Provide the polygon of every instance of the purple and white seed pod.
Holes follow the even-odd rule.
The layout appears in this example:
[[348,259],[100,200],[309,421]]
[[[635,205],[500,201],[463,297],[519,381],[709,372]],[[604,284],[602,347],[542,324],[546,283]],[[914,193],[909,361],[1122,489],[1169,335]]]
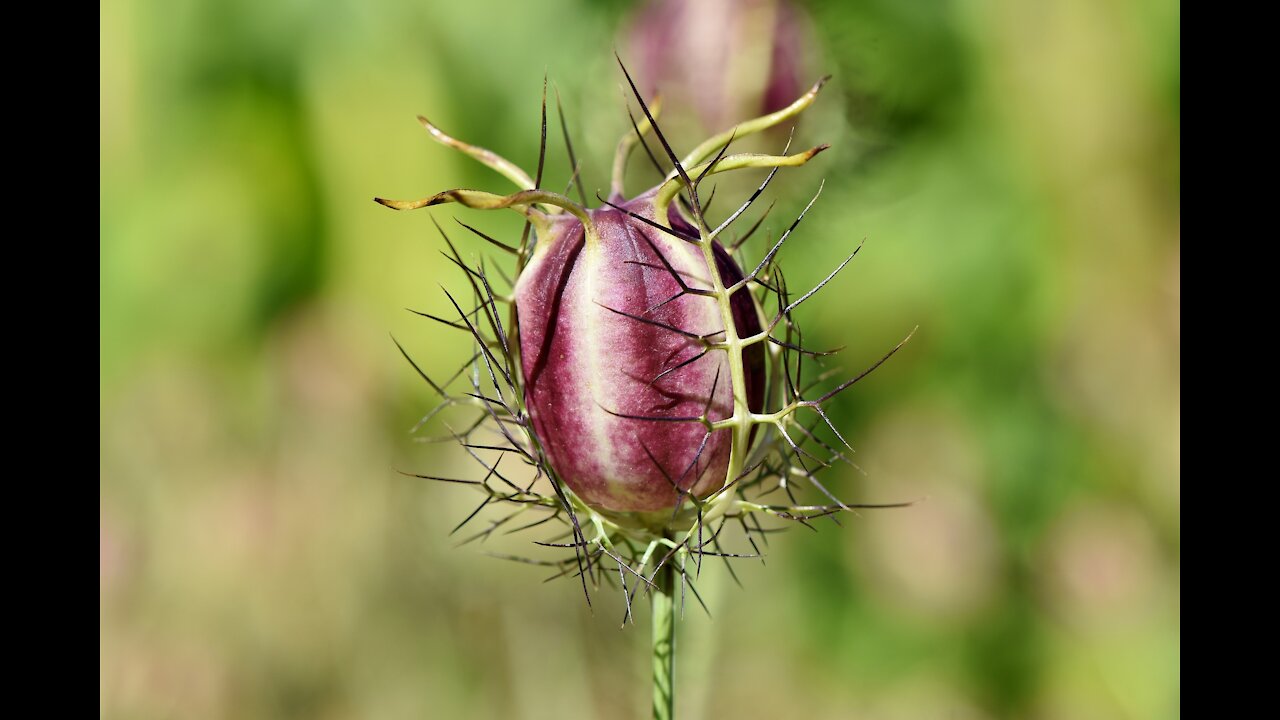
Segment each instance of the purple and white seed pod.
[[[656,214],[653,190],[635,199],[588,212],[595,232],[588,232],[581,219],[567,213],[557,218],[521,275],[515,292],[526,403],[537,434],[558,476],[589,506],[616,512],[672,509],[687,493],[701,499],[724,486],[732,436],[729,430],[713,432],[691,418],[722,420],[733,415],[734,399],[727,354],[708,349],[707,342],[723,338],[724,323],[717,299],[686,290],[710,287],[708,267],[694,231],[672,205],[665,223]],[[743,358],[747,403],[752,412],[760,412],[764,398],[764,347],[757,343],[745,349]],[[762,327],[749,291],[743,287],[730,298],[738,337],[758,334]],[[729,287],[744,277],[734,260],[716,242],[713,253],[722,282]],[[657,227],[668,225],[685,238]]]

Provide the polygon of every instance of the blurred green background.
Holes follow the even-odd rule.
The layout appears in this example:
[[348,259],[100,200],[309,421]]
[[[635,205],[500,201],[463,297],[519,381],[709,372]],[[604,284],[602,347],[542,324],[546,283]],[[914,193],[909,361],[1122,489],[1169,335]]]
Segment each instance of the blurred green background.
[[[466,488],[426,484],[394,472],[474,473],[455,447],[414,443],[407,430],[436,400],[387,338],[393,332],[431,373],[446,374],[467,357],[467,343],[402,308],[446,312],[439,286],[462,288],[430,220],[459,217],[497,235],[518,232],[516,219],[452,207],[398,214],[371,202],[375,195],[410,198],[461,185],[505,192],[506,181],[426,138],[416,114],[533,170],[543,71],[562,95],[590,194],[606,187],[611,147],[627,123],[612,49],[629,50],[616,31],[633,9],[625,2],[453,3],[418,0],[297,2],[115,0],[101,5],[100,196],[100,693],[103,718],[640,718],[648,713],[647,625],[618,629],[622,604],[605,591],[589,613],[574,582],[540,583],[546,572],[486,557],[484,550],[533,553],[528,535],[457,548],[447,533],[477,502]],[[680,707],[683,717],[932,718],[1167,718],[1179,715],[1180,395],[1180,8],[1172,0],[811,1],[800,5],[811,15],[810,72],[836,76],[798,132],[798,145],[829,141],[833,150],[777,179],[774,237],[825,178],[826,191],[781,257],[793,287],[811,286],[865,237],[860,257],[800,314],[813,347],[850,346],[838,363],[854,374],[919,325],[912,343],[835,404],[832,414],[867,474],[836,468],[827,482],[848,500],[925,502],[773,536],[767,563],[741,562],[742,591],[711,565],[703,581],[714,618],[691,605],[682,623]],[[548,185],[561,190],[569,175],[553,114]],[[677,149],[700,141],[670,107]],[[637,157],[631,187],[654,180]],[[469,256],[483,251],[475,238],[454,235]]]

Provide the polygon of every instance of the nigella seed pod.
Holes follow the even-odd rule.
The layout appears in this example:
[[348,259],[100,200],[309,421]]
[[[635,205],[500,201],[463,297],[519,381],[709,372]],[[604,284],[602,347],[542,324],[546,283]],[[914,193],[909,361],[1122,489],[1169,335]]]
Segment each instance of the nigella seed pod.
[[[666,223],[657,215],[655,191],[588,213],[592,230],[569,213],[556,219],[538,244],[515,289],[526,402],[537,434],[560,478],[589,506],[613,512],[670,510],[687,495],[700,499],[723,487],[733,435],[729,431],[708,432],[704,424],[670,419],[704,417],[712,423],[733,416],[734,392],[727,353],[710,350],[709,344],[724,337],[725,325],[717,299],[697,291],[712,287],[708,265],[691,226],[671,207]],[[764,347],[756,343],[743,351],[745,391],[750,412],[760,412],[764,398]],[[737,337],[748,337],[762,331],[751,295],[744,287],[729,299]],[[741,271],[719,243],[714,244],[714,259],[723,284],[732,286],[743,278]]]
[[[477,486],[487,498],[462,524],[492,502],[517,508],[471,539],[488,537],[496,528],[533,507],[553,513],[527,527],[559,519],[568,529],[552,546],[574,548],[573,560],[554,564],[586,581],[592,562],[603,555],[637,576],[703,555],[730,519],[759,534],[759,516],[802,522],[855,507],[838,500],[815,476],[822,468],[850,460],[838,447],[849,447],[821,406],[870,372],[866,372],[813,399],[813,380],[805,384],[804,358],[834,354],[804,347],[793,313],[853,259],[856,250],[820,284],[804,293],[791,294],[775,258],[815,201],[817,194],[753,266],[738,265],[735,254],[764,219],[727,244],[720,239],[753,204],[782,168],[803,166],[827,145],[794,154],[729,153],[734,141],[794,118],[814,101],[826,77],[785,108],[735,125],[677,157],[625,67],[623,71],[643,114],[617,144],[608,199],[591,208],[580,186],[580,202],[539,187],[540,181],[491,151],[456,140],[420,117],[432,137],[481,161],[520,187],[509,196],[457,188],[416,201],[377,201],[398,210],[456,203],[475,209],[514,209],[529,220],[518,244],[510,245],[462,225],[515,258],[509,293],[494,290],[486,265],[469,265],[446,235],[452,261],[466,273],[475,303],[469,311],[450,293],[456,320],[419,313],[470,335],[475,351],[467,365],[442,386],[413,364],[443,401],[424,420],[449,407],[472,407],[483,414],[452,434],[486,471],[482,480],[422,477]],[[753,168],[770,170],[763,183],[719,224],[709,223],[699,190],[710,175]],[[663,177],[658,184],[634,197],[624,192],[627,158],[641,144]],[[794,483],[803,479],[831,502],[817,505],[798,501]],[[533,475],[519,482],[499,466],[509,457],[521,458]],[[645,138],[652,133],[670,165],[665,170]],[[781,489],[791,506],[760,500]],[[774,295],[777,310],[766,316],[763,299]],[[448,387],[461,377],[471,386],[461,393]],[[825,459],[802,447],[810,442],[822,449]],[[800,412],[813,413],[813,422],[801,423]],[[509,303],[505,322],[499,304]],[[570,187],[580,178],[576,165]]]
[[[763,310],[750,290],[777,248],[747,277],[718,238],[752,204],[780,168],[802,165],[828,146],[823,145],[795,155],[726,154],[734,139],[765,130],[799,114],[815,100],[825,78],[784,109],[737,125],[705,141],[683,158],[676,158],[655,124],[653,112],[643,104],[644,118],[620,141],[614,163],[610,200],[593,209],[561,195],[538,189],[528,174],[493,152],[458,141],[419,117],[432,137],[483,162],[523,189],[507,197],[474,190],[450,190],[419,201],[378,201],[395,209],[411,209],[453,202],[480,209],[513,208],[528,217],[534,239],[513,248],[481,235],[518,257],[512,296],[515,343],[510,343],[489,306],[482,313],[496,331],[494,339],[477,338],[486,369],[501,397],[499,374],[523,402],[517,408],[500,399],[500,410],[520,423],[529,438],[515,449],[564,486],[577,502],[627,525],[626,514],[636,514],[634,526],[653,531],[667,523],[689,521],[678,511],[712,496],[733,499],[724,492],[742,472],[766,402],[767,340],[777,342],[764,327]],[[705,176],[746,168],[772,169],[763,186],[719,227],[708,226],[696,191]],[[658,185],[629,200],[623,188],[627,158],[652,130],[674,165]],[[448,324],[478,332],[464,312],[460,323]],[[501,359],[485,348],[497,341],[505,352]],[[471,398],[485,397],[478,385]]]

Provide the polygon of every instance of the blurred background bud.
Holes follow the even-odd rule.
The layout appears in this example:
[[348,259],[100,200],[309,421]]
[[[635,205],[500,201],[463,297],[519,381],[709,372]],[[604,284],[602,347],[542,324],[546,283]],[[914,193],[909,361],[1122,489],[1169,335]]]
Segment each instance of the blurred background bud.
[[820,74],[814,67],[815,39],[803,10],[787,0],[651,0],[643,4],[624,26],[622,46],[627,49],[642,91],[662,94],[674,112],[693,117],[704,133],[718,131],[739,120],[779,110],[800,96]]

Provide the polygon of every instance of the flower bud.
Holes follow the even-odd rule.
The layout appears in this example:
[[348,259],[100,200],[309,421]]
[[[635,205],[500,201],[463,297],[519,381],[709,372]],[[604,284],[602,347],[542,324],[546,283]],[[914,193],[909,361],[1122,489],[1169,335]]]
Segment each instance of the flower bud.
[[774,112],[782,108],[803,92],[806,86],[807,48],[813,41],[805,13],[788,0],[650,0],[634,15],[625,40],[637,62],[636,73],[646,93],[660,92],[677,107],[693,107],[704,129],[715,132],[742,117]]
[[[587,212],[594,232],[588,232],[581,218],[562,214],[539,243],[515,290],[526,401],[536,432],[558,476],[589,506],[616,512],[671,509],[687,494],[702,498],[724,486],[732,436],[729,430],[712,432],[697,417],[712,422],[732,417],[734,404],[728,355],[707,346],[725,338],[721,307],[715,298],[697,292],[712,285],[697,233],[672,206],[664,223],[657,215],[653,190],[635,200]],[[762,344],[753,344],[743,354],[745,390],[750,410],[759,412],[764,400],[764,357]],[[731,296],[732,318],[739,338],[762,331],[751,296],[744,287]],[[730,286],[744,277],[733,259],[715,242],[714,261],[724,285]]]

